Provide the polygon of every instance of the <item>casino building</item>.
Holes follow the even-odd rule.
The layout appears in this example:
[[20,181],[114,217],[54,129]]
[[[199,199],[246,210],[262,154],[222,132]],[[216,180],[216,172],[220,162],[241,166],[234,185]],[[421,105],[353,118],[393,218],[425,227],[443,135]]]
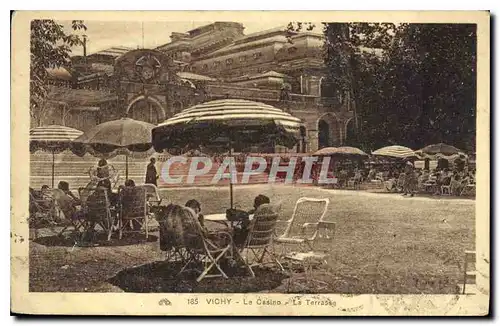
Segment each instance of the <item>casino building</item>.
[[[324,35],[310,32],[289,32],[284,26],[256,33],[245,35],[243,24],[235,22],[217,22],[182,33],[172,33],[171,42],[152,49],[136,49],[116,47],[90,54],[86,53],[84,44],[84,55],[72,57],[72,69],[61,68],[49,70],[50,80],[50,106],[40,119],[34,119],[31,124],[61,124],[85,131],[94,125],[125,116],[154,123],[161,122],[181,110],[205,101],[226,98],[236,98],[263,102],[280,108],[303,120],[302,140],[293,151],[310,152],[322,147],[344,145],[354,131],[355,106],[348,93],[342,93],[332,88],[325,78],[325,69],[322,56]],[[269,151],[283,150],[278,148]]]

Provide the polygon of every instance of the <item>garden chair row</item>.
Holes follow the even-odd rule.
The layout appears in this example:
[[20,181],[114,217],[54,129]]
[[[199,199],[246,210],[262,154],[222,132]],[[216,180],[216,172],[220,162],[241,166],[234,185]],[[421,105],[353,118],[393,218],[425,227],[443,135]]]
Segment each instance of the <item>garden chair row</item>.
[[[165,221],[160,221],[160,230],[164,230],[160,237],[165,237],[169,244],[161,248],[167,252],[167,259],[172,261],[180,261],[183,266],[180,273],[188,270],[189,265],[195,263],[202,266],[197,277],[198,282],[207,277],[221,277],[228,278],[227,272],[221,262],[229,257],[246,269],[251,276],[255,277],[254,267],[270,263],[275,265],[283,271],[281,259],[295,260],[299,263],[303,261],[299,254],[307,250],[312,254],[315,249],[315,242],[322,230],[328,230],[332,235],[327,237],[332,239],[335,228],[335,222],[324,221],[329,203],[329,199],[300,198],[295,205],[292,217],[286,221],[279,221],[276,207],[269,204],[261,205],[256,211],[250,226],[249,233],[245,242],[242,246],[235,246],[230,233],[220,231],[213,234],[205,234],[194,220],[185,229],[185,235],[182,243],[174,243],[175,236],[171,235],[165,226]],[[275,244],[299,246],[300,251],[295,253],[289,252],[285,255],[278,255],[275,250]],[[285,223],[285,230],[281,236],[277,236],[276,228],[279,223]],[[214,274],[209,274],[213,270],[218,272]],[[219,237],[219,241],[214,241],[217,237]]]

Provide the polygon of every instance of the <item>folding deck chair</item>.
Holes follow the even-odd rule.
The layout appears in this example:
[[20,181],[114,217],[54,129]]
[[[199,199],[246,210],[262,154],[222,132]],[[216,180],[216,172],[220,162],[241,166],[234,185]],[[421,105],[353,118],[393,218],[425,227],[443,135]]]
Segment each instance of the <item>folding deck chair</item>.
[[54,199],[45,199],[37,198],[30,190],[29,197],[29,228],[34,232],[33,236],[35,240],[38,236],[38,229],[48,225],[53,228],[55,223],[54,221],[57,209],[53,200]]
[[[139,230],[134,230],[133,221],[136,221],[141,227],[145,229],[145,235],[147,240],[149,236],[149,214],[146,196],[146,189],[143,187],[123,187],[119,193],[120,203],[120,210],[118,227],[119,231],[119,239],[122,238],[123,233],[136,232],[142,232]],[[127,225],[130,225],[132,231],[124,231]]]
[[[60,210],[65,217],[67,223],[65,224],[63,228],[58,234],[60,237],[67,230],[71,227],[73,228],[73,233],[81,233],[81,230],[85,228],[85,218],[83,208],[85,204],[81,203],[74,208],[72,198],[70,203],[67,202],[61,205],[60,198],[59,196],[65,196],[61,189],[55,197],[55,201],[60,208]],[[80,212],[83,214],[76,214]],[[79,194],[80,196],[80,189]]]
[[[252,267],[256,266],[264,265],[266,256],[270,258],[272,263],[276,264],[283,272],[285,270],[275,255],[273,245],[273,239],[278,218],[278,214],[271,204],[262,204],[256,211],[249,227],[249,233],[242,249],[242,252],[246,250],[246,255],[241,255],[244,257],[245,263],[252,277],[256,277]],[[253,262],[250,261],[250,252],[253,256]]]
[[275,239],[274,242],[287,245],[297,245],[301,248],[307,248],[313,251],[313,245],[318,233],[318,228],[321,222],[323,224],[330,224],[333,229],[335,226],[335,222],[328,222],[324,220],[329,204],[329,198],[324,198],[320,199],[314,198],[303,197],[298,199],[295,206],[292,217],[288,221],[284,221],[287,225],[287,226],[283,234]]
[[466,184],[465,184],[462,189],[460,193],[460,196],[469,195],[475,194],[476,190],[476,185],[474,182],[470,182]]
[[[221,259],[225,257],[236,255],[240,260],[243,260],[238,251],[235,247],[230,234],[226,232],[220,231],[211,235],[217,235],[220,241],[215,241],[209,238],[209,235],[205,234],[194,214],[192,218],[184,220],[184,242],[185,248],[188,254],[188,258],[186,263],[179,273],[180,274],[187,270],[189,265],[193,263],[201,263],[203,267],[201,273],[195,281],[199,282],[205,278],[220,277],[228,278],[227,274],[223,269],[221,265]],[[219,272],[215,274],[208,274],[214,269]]]

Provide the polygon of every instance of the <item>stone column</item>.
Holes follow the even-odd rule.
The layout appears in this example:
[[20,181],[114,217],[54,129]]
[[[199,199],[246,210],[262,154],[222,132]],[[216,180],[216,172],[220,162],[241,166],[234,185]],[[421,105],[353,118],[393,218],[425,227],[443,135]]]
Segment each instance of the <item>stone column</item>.
[[345,146],[344,145],[346,141],[346,137],[347,133],[345,126],[345,123],[346,121],[347,120],[343,119],[339,121],[339,137],[341,146]]
[[311,129],[307,131],[307,138],[306,151],[311,153],[317,151],[319,146],[318,141],[318,130],[314,129]]

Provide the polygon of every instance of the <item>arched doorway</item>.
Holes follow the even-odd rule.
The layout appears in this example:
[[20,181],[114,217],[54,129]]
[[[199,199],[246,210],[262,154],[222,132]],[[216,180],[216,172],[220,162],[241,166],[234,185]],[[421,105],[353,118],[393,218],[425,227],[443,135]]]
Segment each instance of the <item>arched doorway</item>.
[[330,137],[330,130],[329,126],[327,122],[323,120],[320,120],[318,124],[318,149],[325,148],[323,147],[328,147],[330,142],[329,135]]
[[318,121],[318,148],[320,149],[325,147],[340,146],[341,142],[341,130],[339,121],[337,117],[333,114],[327,113],[321,117]]
[[137,120],[143,121],[154,124],[157,124],[165,120],[165,112],[163,108],[159,102],[155,100],[150,97],[139,97],[130,103],[126,113],[127,117]]
[[346,144],[347,145],[354,145],[356,141],[357,137],[355,126],[355,123],[354,123],[352,118],[350,118],[346,121],[345,126],[345,137],[344,141]]

